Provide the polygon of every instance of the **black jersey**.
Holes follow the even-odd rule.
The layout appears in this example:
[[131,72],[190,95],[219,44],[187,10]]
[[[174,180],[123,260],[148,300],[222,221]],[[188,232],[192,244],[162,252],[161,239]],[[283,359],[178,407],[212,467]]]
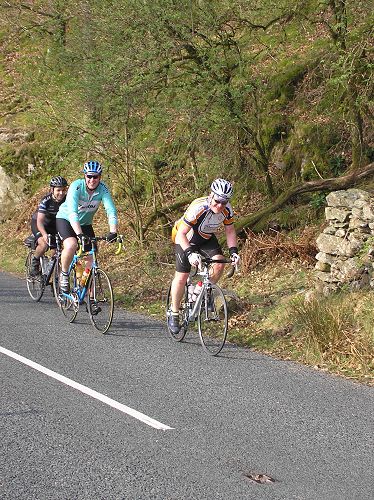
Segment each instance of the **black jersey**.
[[52,223],[55,223],[57,213],[61,204],[65,201],[65,196],[61,201],[57,201],[52,197],[52,193],[47,194],[49,195],[44,196],[40,202],[37,210],[33,213],[32,217],[33,221],[37,219],[37,213],[41,213],[45,214],[45,224],[46,226]]

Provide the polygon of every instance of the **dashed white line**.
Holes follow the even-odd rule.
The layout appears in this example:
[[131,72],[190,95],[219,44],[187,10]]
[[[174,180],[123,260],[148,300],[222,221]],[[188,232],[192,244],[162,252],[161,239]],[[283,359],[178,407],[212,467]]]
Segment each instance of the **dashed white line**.
[[140,412],[114,400],[100,393],[74,381],[24,357],[14,352],[0,346],[0,352],[10,357],[63,383],[81,392],[133,417],[142,422],[158,430],[171,430],[172,428]]

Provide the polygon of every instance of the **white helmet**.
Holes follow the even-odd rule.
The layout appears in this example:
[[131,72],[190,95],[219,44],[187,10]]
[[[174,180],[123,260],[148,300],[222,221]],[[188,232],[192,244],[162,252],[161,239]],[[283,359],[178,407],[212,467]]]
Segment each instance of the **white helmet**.
[[211,185],[211,191],[218,196],[226,200],[227,200],[232,197],[233,192],[233,188],[232,184],[228,181],[221,178],[217,178],[219,179],[214,180]]

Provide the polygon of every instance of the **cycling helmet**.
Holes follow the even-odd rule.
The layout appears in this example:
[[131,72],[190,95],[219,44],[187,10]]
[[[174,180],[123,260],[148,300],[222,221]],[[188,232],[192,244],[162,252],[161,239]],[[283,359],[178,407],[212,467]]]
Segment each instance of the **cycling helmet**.
[[228,181],[221,178],[217,178],[219,179],[215,179],[211,185],[211,191],[218,196],[224,199],[228,200],[232,196],[233,192],[233,188],[232,184]]
[[66,187],[68,184],[66,179],[60,176],[55,176],[54,178],[53,176],[50,182],[50,187]]
[[89,161],[85,163],[84,162],[84,166],[83,170],[84,174],[91,173],[96,173],[101,175],[102,171],[102,167],[100,163],[97,161]]

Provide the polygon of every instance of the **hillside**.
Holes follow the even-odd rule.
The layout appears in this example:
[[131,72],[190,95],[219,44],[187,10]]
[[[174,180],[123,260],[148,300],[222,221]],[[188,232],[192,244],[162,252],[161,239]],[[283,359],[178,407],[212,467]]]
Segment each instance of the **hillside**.
[[[97,157],[105,166],[105,180],[114,192],[127,244],[126,252],[120,260],[103,248],[103,258],[114,277],[118,302],[155,314],[162,315],[162,299],[173,271],[173,253],[169,238],[171,225],[193,198],[206,192],[215,176],[227,177],[235,183],[234,205],[241,244],[242,272],[223,285],[239,295],[238,308],[231,320],[231,340],[367,381],[373,374],[372,338],[359,318],[347,329],[350,341],[322,351],[307,340],[302,315],[297,316],[294,301],[312,286],[316,236],[324,225],[325,195],[332,190],[358,185],[366,189],[372,189],[373,135],[373,55],[372,44],[373,9],[367,1],[311,2],[261,0],[257,2],[195,0],[139,2],[135,0],[113,0],[110,10],[104,1],[16,0],[0,4],[0,44],[2,52],[0,102],[0,267],[22,273],[24,253],[21,243],[28,232],[28,220],[52,174],[63,174],[70,182],[80,175],[83,161]],[[331,299],[331,311],[347,306],[345,295]],[[97,228],[106,232],[105,220],[101,213]],[[367,300],[364,291],[357,301]]]

